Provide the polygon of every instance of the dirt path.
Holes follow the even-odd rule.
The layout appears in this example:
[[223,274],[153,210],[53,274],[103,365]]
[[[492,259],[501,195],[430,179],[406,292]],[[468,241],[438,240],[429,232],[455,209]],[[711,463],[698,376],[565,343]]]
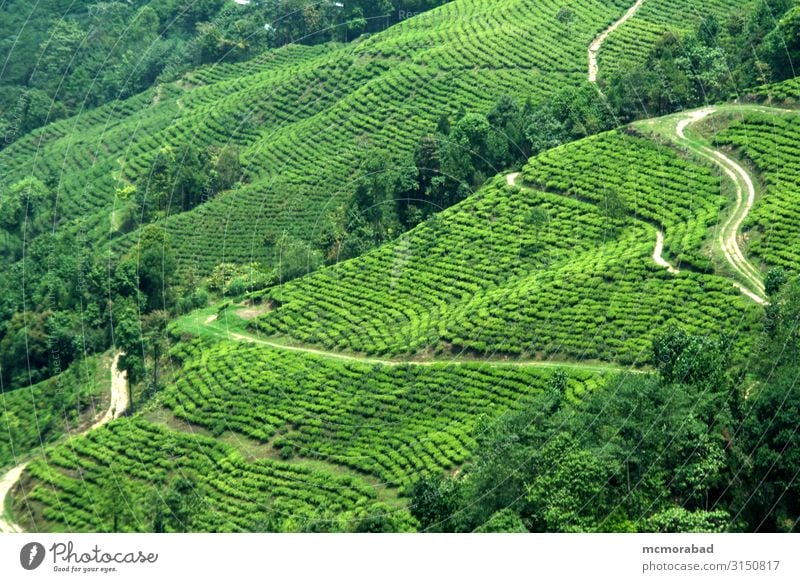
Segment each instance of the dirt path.
[[[127,372],[118,370],[118,361],[122,354],[118,352],[111,361],[111,375],[110,388],[111,396],[109,406],[102,417],[93,423],[83,434],[100,427],[123,414],[129,405],[127,377]],[[28,462],[26,461],[12,468],[0,478],[0,533],[17,533],[23,530],[6,515],[4,510],[7,496],[19,479]]]
[[[674,274],[678,274],[680,271],[663,258],[664,234],[662,231],[656,228],[656,242],[652,256],[653,259],[656,264],[668,270],[669,273]],[[516,183],[521,173],[517,172],[506,175],[507,185],[523,188],[525,187]]]
[[717,242],[726,260],[737,274],[744,280],[744,284],[737,283],[737,287],[746,295],[758,303],[765,304],[765,293],[761,272],[747,260],[739,245],[739,231],[755,201],[755,188],[753,180],[742,165],[720,152],[686,137],[685,131],[689,126],[715,113],[716,108],[710,107],[692,112],[678,122],[675,133],[679,142],[695,153],[718,166],[734,184],[736,191],[736,201],[733,210],[723,223],[719,231]]
[[680,271],[663,258],[662,254],[664,243],[664,233],[660,230],[656,228],[656,243],[652,257],[655,263],[660,266],[667,269],[668,272],[672,274],[678,274]]
[[23,470],[24,470],[28,463],[23,463],[14,467],[0,478],[0,533],[16,533],[21,531],[19,527],[13,522],[6,518],[4,511],[6,499],[8,494],[19,479]]
[[222,331],[220,335],[228,339],[249,343],[264,345],[277,349],[314,355],[330,359],[367,364],[376,364],[386,366],[399,366],[403,365],[420,366],[430,366],[438,364],[453,364],[474,363],[495,366],[502,366],[535,367],[577,369],[601,372],[615,372],[645,373],[636,369],[608,364],[583,364],[565,361],[527,360],[455,359],[457,358],[445,359],[419,360],[412,359],[400,360],[385,359],[334,352],[303,346],[297,346],[269,340],[238,332],[226,332]]
[[629,8],[623,16],[595,38],[589,46],[588,51],[588,79],[590,83],[596,83],[598,74],[597,56],[603,44],[609,35],[615,31],[620,26],[632,17],[633,17],[645,0],[637,0],[634,5]]

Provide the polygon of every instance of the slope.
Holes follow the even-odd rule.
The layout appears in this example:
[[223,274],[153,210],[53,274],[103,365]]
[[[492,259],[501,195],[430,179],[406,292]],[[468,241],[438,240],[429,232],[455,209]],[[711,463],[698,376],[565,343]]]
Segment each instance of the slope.
[[[705,242],[722,206],[721,181],[710,168],[648,138],[615,131],[563,146],[532,159],[525,169],[526,188],[511,186],[506,178],[497,178],[477,194],[375,252],[270,290],[265,297],[273,309],[256,321],[259,330],[331,349],[378,354],[473,352],[477,354],[615,361],[624,364],[646,364],[651,337],[660,326],[674,320],[698,332],[741,329],[750,308],[726,279],[698,271],[710,269]],[[694,269],[669,274],[651,258],[656,239],[654,224],[664,229],[669,258]]]
[[[352,45],[316,47],[287,46],[244,64],[207,67],[129,101],[122,107],[136,114],[120,116],[118,104],[41,129],[0,155],[0,182],[9,184],[29,174],[53,183],[58,195],[56,230],[71,236],[80,231],[88,232],[93,245],[117,236],[111,217],[117,189],[129,182],[147,179],[156,150],[167,145],[179,150],[188,144],[203,148],[233,143],[239,147],[245,175],[245,186],[228,192],[186,214],[175,216],[165,223],[183,267],[194,265],[205,273],[222,260],[241,262],[273,260],[264,235],[284,231],[307,240],[316,240],[328,216],[352,191],[353,170],[377,150],[400,162],[409,156],[421,134],[431,129],[441,114],[463,110],[485,112],[499,94],[540,100],[561,87],[579,85],[585,78],[585,50],[602,25],[616,20],[627,7],[623,0],[610,4],[585,0],[571,6],[576,18],[568,25],[557,19],[560,3],[534,3],[529,0],[504,0],[488,6],[475,0],[458,0]],[[134,234],[113,244],[119,251],[137,240]]]
[[601,78],[610,74],[619,67],[629,63],[641,64],[653,46],[668,32],[683,33],[692,31],[706,16],[712,15],[721,23],[732,14],[738,14],[753,4],[747,0],[711,0],[699,3],[685,2],[678,0],[644,0],[635,15],[620,26],[606,39],[598,56],[598,62]]
[[763,195],[757,198],[752,211],[744,224],[748,250],[767,265],[781,267],[792,273],[796,273],[800,264],[800,244],[796,233],[800,230],[800,210],[798,206],[797,194],[800,183],[800,162],[797,155],[797,144],[800,139],[800,115],[781,115],[769,111],[744,113],[733,111],[728,116],[723,129],[713,137],[715,144],[731,147],[746,157],[759,170],[763,184]]

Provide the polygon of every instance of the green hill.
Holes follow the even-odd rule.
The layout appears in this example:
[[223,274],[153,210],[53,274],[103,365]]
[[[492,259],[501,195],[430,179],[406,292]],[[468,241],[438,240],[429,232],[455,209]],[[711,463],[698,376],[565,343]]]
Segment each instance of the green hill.
[[768,113],[748,113],[744,115],[733,115],[727,127],[715,135],[714,140],[719,145],[732,147],[751,161],[759,171],[765,186],[761,197],[754,206],[745,225],[748,241],[748,250],[768,265],[782,267],[791,273],[797,273],[800,265],[800,242],[797,235],[800,224],[800,209],[798,205],[798,187],[800,183],[800,160],[797,155],[797,148],[800,138],[800,119],[796,116],[778,116]]
[[[65,139],[50,141],[47,128],[0,155],[1,181],[8,184],[28,174],[57,182],[59,230],[95,229],[94,244],[107,240],[116,188],[125,182],[146,179],[158,148],[168,145],[178,150],[190,143],[198,148],[237,144],[247,183],[186,214],[171,218],[165,223],[183,266],[196,265],[205,273],[220,261],[271,261],[271,252],[263,238],[267,232],[284,232],[312,240],[329,213],[352,193],[352,171],[377,150],[398,162],[410,156],[421,134],[432,130],[440,116],[461,109],[485,113],[500,94],[541,99],[566,86],[578,86],[585,78],[585,47],[600,27],[618,17],[626,3],[579,2],[573,7],[576,17],[568,29],[556,17],[560,5],[508,0],[488,6],[474,0],[458,0],[352,45],[305,48],[289,46],[244,64],[205,68],[153,93],[150,108],[142,109],[143,96],[130,104],[137,114],[110,128],[105,123],[117,114],[90,113],[97,121],[90,130],[71,131]],[[86,127],[82,121],[67,120],[62,127]],[[136,236],[121,241],[116,249],[132,244]]]
[[[709,266],[709,257],[701,250],[724,201],[720,180],[708,167],[650,139],[614,131],[557,148],[532,159],[524,170],[525,187],[508,186],[505,176],[496,179],[476,195],[368,255],[336,265],[270,290],[265,298],[274,308],[258,320],[258,328],[268,334],[281,334],[302,342],[375,355],[427,352],[498,354],[647,363],[651,338],[658,328],[673,320],[699,333],[743,330],[742,314],[752,309],[730,282],[718,276],[685,269],[673,276],[651,258],[656,242],[654,223],[665,230],[668,255],[689,265]],[[550,194],[534,188],[536,184],[564,194]]]

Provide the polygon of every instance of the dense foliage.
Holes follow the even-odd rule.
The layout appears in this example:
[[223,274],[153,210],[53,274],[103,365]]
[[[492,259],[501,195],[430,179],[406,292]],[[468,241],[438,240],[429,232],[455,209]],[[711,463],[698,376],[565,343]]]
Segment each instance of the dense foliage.
[[291,43],[310,44],[332,41],[349,41],[362,34],[380,31],[401,20],[411,18],[448,0],[347,0],[342,3],[306,0],[275,0],[252,2],[234,2],[230,0],[137,0],[128,2],[87,0],[66,3],[62,0],[43,0],[31,6],[21,1],[11,0],[0,7],[0,55],[5,63],[0,80],[0,149],[35,128],[104,103],[132,96],[159,81],[174,79],[176,75],[202,64],[240,61],[254,57],[266,50]]
[[600,69],[605,71],[604,79],[610,104],[621,118],[651,117],[703,104],[737,97],[748,88],[793,77],[800,53],[800,7],[792,0],[769,0],[754,2],[743,0],[721,0],[692,4],[675,0],[661,2],[645,2],[635,16],[611,35],[601,54]]
[[413,486],[411,510],[425,531],[525,531],[548,532],[638,531],[687,532],[752,531],[791,531],[800,515],[800,491],[796,483],[796,449],[797,359],[777,354],[784,350],[796,351],[796,339],[787,337],[797,323],[798,291],[797,283],[785,293],[774,295],[787,322],[767,335],[761,357],[758,389],[744,388],[744,376],[730,375],[729,342],[713,337],[693,336],[678,328],[668,328],[653,342],[658,374],[651,376],[620,376],[576,403],[565,399],[559,386],[554,384],[527,406],[477,430],[477,454],[456,477],[426,476]]

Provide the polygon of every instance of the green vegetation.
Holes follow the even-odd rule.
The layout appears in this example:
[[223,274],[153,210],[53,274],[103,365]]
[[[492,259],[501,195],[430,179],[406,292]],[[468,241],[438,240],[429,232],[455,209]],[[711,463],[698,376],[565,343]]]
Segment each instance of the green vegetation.
[[[707,269],[709,263],[700,247],[722,201],[718,179],[706,168],[644,138],[612,133],[561,147],[531,159],[524,175],[580,199],[512,187],[499,177],[480,192],[374,252],[269,290],[264,296],[275,308],[258,320],[257,327],[268,334],[278,334],[331,349],[380,354],[462,351],[530,357],[545,356],[639,364],[649,363],[649,348],[656,329],[672,320],[695,332],[705,333],[722,328],[734,333],[752,325],[745,315],[751,309],[726,279],[690,271],[671,276],[651,259],[656,237],[653,228],[632,217],[637,216],[665,225],[669,250],[685,263]],[[689,221],[697,214],[699,227]],[[571,178],[569,171],[582,170]]]
[[[614,31],[600,50],[599,83],[587,82],[587,48],[634,0],[382,0],[234,2],[230,0],[41,1],[40,16],[28,23],[26,7],[12,0],[0,10],[0,53],[8,57],[0,83],[0,385],[5,431],[0,430],[0,467],[31,458],[5,506],[25,529],[36,531],[458,531],[792,531],[800,517],[797,417],[800,220],[793,194],[800,185],[797,116],[758,105],[715,105],[715,115],[685,109],[742,94],[744,100],[794,103],[800,94],[790,68],[800,56],[800,7],[792,0],[645,1],[639,13]],[[131,383],[129,416],[85,433],[110,374],[99,355],[113,346]],[[750,176],[734,162],[716,163],[711,143],[751,160],[757,199],[740,238],[737,231],[750,208],[730,184],[749,184]],[[696,121],[688,138],[675,138],[678,120]]]
[[799,49],[800,11],[792,0],[769,0],[754,2],[743,0],[715,0],[699,3],[688,3],[675,0],[644,2],[635,17],[625,23],[609,37],[600,54],[601,80],[606,89],[610,104],[621,119],[648,118],[696,106],[735,98],[749,88],[795,76],[793,65],[797,58]]
[[[799,395],[795,385],[797,340],[788,340],[789,327],[782,327],[770,333],[760,357],[759,381],[767,380],[751,395],[736,387],[744,379],[730,365],[728,345],[712,337],[693,336],[678,328],[669,328],[657,336],[653,350],[659,374],[651,376],[618,376],[577,403],[566,401],[556,386],[542,394],[522,410],[507,414],[478,434],[477,454],[458,476],[421,478],[412,489],[411,511],[425,531],[533,531],[537,532],[638,531],[688,532],[753,531],[790,531],[796,527],[798,488],[795,482],[797,455],[792,453],[797,440],[792,411]],[[778,300],[791,326],[797,324],[798,283]],[[783,345],[793,352],[788,360],[776,355]]]
[[130,97],[158,82],[174,80],[177,75],[202,64],[240,61],[256,57],[264,51],[294,42],[307,45],[333,41],[349,41],[362,34],[380,31],[400,20],[442,4],[445,0],[350,0],[345,4],[304,0],[279,0],[274,2],[241,4],[226,0],[183,2],[176,0],[140,0],[121,2],[42,0],[31,6],[18,0],[3,3],[0,27],[0,53],[4,63],[0,81],[0,149],[28,132],[49,122],[119,99]]
[[752,96],[761,101],[766,101],[777,104],[796,104],[800,98],[800,77],[785,81],[763,85],[755,88],[747,92]]
[[689,161],[671,148],[651,140],[627,135],[622,132],[611,132],[592,137],[571,146],[553,149],[531,160],[524,170],[524,179],[536,186],[592,202],[613,211],[616,204],[618,212],[658,225],[665,233],[665,252],[676,266],[686,265],[701,270],[711,270],[709,256],[703,247],[709,228],[718,222],[719,213],[726,201],[721,192],[720,179],[707,167]]
[[35,449],[45,446],[86,424],[95,415],[105,412],[103,397],[108,390],[110,372],[104,358],[97,356],[80,359],[73,363],[71,367],[62,373],[47,380],[29,387],[8,392],[0,392],[0,415],[2,426],[0,433],[0,467],[6,467],[20,461]]
[[[555,382],[572,402],[586,397],[603,379],[592,372],[475,364],[453,364],[384,366],[336,360],[233,342],[196,341],[176,348],[183,368],[174,384],[163,395],[163,401],[180,417],[195,423],[191,434],[157,425],[141,418],[117,421],[106,427],[47,450],[44,457],[31,463],[22,484],[27,500],[14,508],[19,518],[34,529],[84,531],[400,531],[414,526],[394,488],[407,485],[420,474],[434,474],[459,467],[474,449],[473,433],[481,421],[518,408]],[[178,476],[189,481],[182,496],[194,498],[182,519],[175,518],[169,500]],[[195,434],[201,425],[218,437],[230,431],[242,436],[228,440],[232,446]],[[251,438],[260,459],[246,461],[237,443]]]
[[16,514],[30,530],[105,531],[308,531],[365,530],[378,524],[396,531],[409,530],[413,522],[405,511],[390,508],[378,502],[375,488],[356,476],[343,476],[269,459],[248,462],[234,449],[210,438],[172,431],[141,419],[123,419],[89,435],[72,439],[68,444],[49,449],[45,456],[30,463],[22,484],[27,500],[16,507]]
[[[347,362],[234,342],[180,344],[181,372],[162,400],[179,417],[210,429],[215,436],[231,430],[269,444],[283,458],[299,457],[319,459],[378,477],[383,482],[397,487],[408,483],[415,475],[453,469],[462,463],[475,446],[471,436],[478,418],[485,413],[491,416],[516,407],[541,390],[555,371],[548,368],[491,366],[484,363],[386,366],[356,362]],[[598,378],[589,372],[571,371],[568,385],[570,398],[580,398],[597,384]]]
[[767,113],[750,112],[732,119],[730,125],[714,136],[714,144],[733,146],[753,162],[760,172],[766,187],[762,196],[756,203],[745,224],[748,240],[748,250],[768,265],[784,267],[790,273],[796,274],[800,263],[800,244],[797,234],[800,229],[800,209],[797,205],[797,190],[800,183],[800,161],[797,156],[797,145],[800,138],[800,116],[784,116]]
[[[246,62],[201,67],[171,82],[166,78],[145,92],[45,126],[17,139],[0,152],[0,211],[32,177],[47,189],[37,206],[29,236],[22,236],[23,225],[14,222],[0,226],[4,264],[11,276],[0,281],[0,334],[6,336],[12,319],[27,311],[68,313],[73,337],[89,337],[88,351],[108,349],[111,341],[110,313],[133,313],[141,298],[145,312],[155,307],[138,262],[151,220],[167,233],[176,271],[159,299],[159,309],[174,313],[203,303],[195,293],[202,279],[222,263],[253,265],[260,281],[285,280],[317,268],[338,237],[339,218],[350,205],[374,159],[384,160],[383,168],[411,168],[419,139],[434,131],[441,116],[449,116],[454,129],[467,115],[489,115],[501,94],[520,102],[541,103],[565,88],[584,84],[585,46],[593,37],[598,22],[611,22],[620,9],[590,0],[579,2],[568,34],[553,10],[530,10],[521,0],[508,0],[490,7],[476,0],[458,0],[354,44],[289,45],[269,50]],[[105,273],[125,280],[124,288],[94,289],[95,278],[86,273]],[[494,162],[464,173],[477,185],[500,169]],[[77,331],[81,294],[91,315]],[[51,365],[37,361],[36,373],[45,378]],[[461,199],[472,189],[469,183],[456,197]],[[233,290],[253,288],[252,280]],[[7,378],[7,386],[25,385]],[[368,188],[367,199],[379,190]]]

